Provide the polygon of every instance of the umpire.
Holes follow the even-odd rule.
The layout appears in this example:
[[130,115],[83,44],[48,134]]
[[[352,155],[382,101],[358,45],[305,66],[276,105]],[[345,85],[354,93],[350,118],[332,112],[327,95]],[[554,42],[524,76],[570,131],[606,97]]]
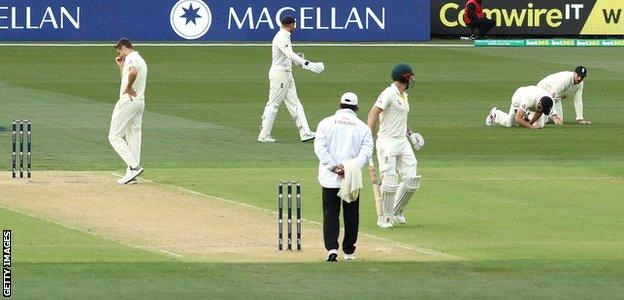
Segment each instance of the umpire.
[[[371,132],[367,125],[357,117],[358,103],[358,96],[351,92],[347,92],[340,98],[340,109],[333,115],[322,120],[318,126],[314,143],[314,150],[320,162],[319,167],[318,180],[322,187],[323,215],[323,231],[325,248],[328,252],[326,261],[337,261],[339,245],[338,241],[340,229],[339,220],[340,209],[342,203],[345,231],[342,247],[345,260],[356,260],[355,251],[359,225],[359,189],[362,185],[361,169],[372,155],[374,145]],[[345,197],[341,188],[356,192]]]

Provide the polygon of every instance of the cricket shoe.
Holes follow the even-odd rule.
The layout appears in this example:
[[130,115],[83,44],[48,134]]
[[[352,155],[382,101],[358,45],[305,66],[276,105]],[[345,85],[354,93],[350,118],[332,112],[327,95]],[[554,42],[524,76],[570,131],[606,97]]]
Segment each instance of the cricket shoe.
[[315,139],[315,132],[309,132],[301,136],[301,142],[307,142]]
[[496,117],[496,113],[497,107],[493,107],[490,112],[488,116],[486,117],[485,122],[486,126],[491,126],[494,124]]
[[348,254],[345,253],[344,258],[345,261],[352,260],[356,260],[357,258],[355,254],[356,253]]
[[258,142],[267,143],[275,143],[277,142],[276,139],[272,138],[271,136],[261,137],[259,136],[257,140]]
[[394,220],[394,223],[402,224],[406,224],[406,219],[403,213],[402,212],[393,216]]
[[475,41],[473,40],[477,39],[477,35],[478,34],[474,33],[470,36],[466,37],[464,36],[460,37],[460,40],[469,41]]
[[383,229],[393,228],[394,225],[393,225],[391,217],[383,216],[378,217],[377,226]]
[[121,178],[117,180],[117,183],[121,185],[122,185],[126,184],[137,178],[144,170],[142,167],[138,166],[138,167],[128,170],[128,172]]
[[337,261],[338,253],[339,252],[335,249],[331,249],[333,250],[329,250],[328,253],[326,260],[326,261],[330,262],[334,262]]
[[[135,178],[131,180],[127,183],[128,185],[133,184],[138,184],[138,180],[139,179]],[[126,173],[130,171],[130,167],[127,167],[126,172]]]

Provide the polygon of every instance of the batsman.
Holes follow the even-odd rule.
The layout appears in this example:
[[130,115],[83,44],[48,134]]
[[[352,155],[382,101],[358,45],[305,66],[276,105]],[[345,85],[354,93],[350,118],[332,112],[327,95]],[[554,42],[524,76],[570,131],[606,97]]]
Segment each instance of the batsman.
[[[406,90],[414,85],[414,72],[409,64],[397,64],[391,72],[393,83],[382,92],[368,115],[368,125],[375,139],[378,163],[381,176],[381,212],[378,212],[378,218],[377,225],[381,228],[393,228],[395,223],[405,224],[406,220],[403,211],[414,193],[420,186],[420,177],[417,173],[417,161],[410,141],[418,151],[424,144],[424,140],[420,134],[412,132],[407,125],[410,106]],[[379,130],[376,129],[379,122]]]

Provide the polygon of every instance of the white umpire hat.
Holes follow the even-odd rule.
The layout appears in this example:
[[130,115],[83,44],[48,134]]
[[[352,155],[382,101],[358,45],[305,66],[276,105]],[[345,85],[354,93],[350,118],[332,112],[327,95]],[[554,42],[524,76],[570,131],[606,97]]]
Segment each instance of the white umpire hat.
[[346,92],[346,93],[342,95],[340,102],[341,104],[357,106],[358,104],[358,98],[356,94],[352,92]]

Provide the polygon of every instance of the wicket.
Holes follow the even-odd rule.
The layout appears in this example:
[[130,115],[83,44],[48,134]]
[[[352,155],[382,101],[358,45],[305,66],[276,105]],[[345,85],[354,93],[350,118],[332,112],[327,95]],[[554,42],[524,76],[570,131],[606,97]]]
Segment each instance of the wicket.
[[26,169],[28,178],[31,178],[31,173],[32,169],[31,164],[32,160],[31,145],[32,140],[31,121],[27,120],[16,120],[12,122],[12,178],[17,178],[17,126],[19,122],[19,177],[22,178],[24,177],[24,124],[26,124],[26,140],[27,144],[26,149],[26,162],[27,164]]
[[292,229],[293,189],[294,184],[296,188],[296,195],[297,239],[297,250],[301,252],[301,239],[302,233],[301,228],[302,224],[301,215],[301,184],[297,181],[282,181],[278,183],[278,250],[283,250],[283,197],[284,199],[283,188],[285,184],[287,187],[287,205],[288,209],[287,214],[287,250],[292,251]]

